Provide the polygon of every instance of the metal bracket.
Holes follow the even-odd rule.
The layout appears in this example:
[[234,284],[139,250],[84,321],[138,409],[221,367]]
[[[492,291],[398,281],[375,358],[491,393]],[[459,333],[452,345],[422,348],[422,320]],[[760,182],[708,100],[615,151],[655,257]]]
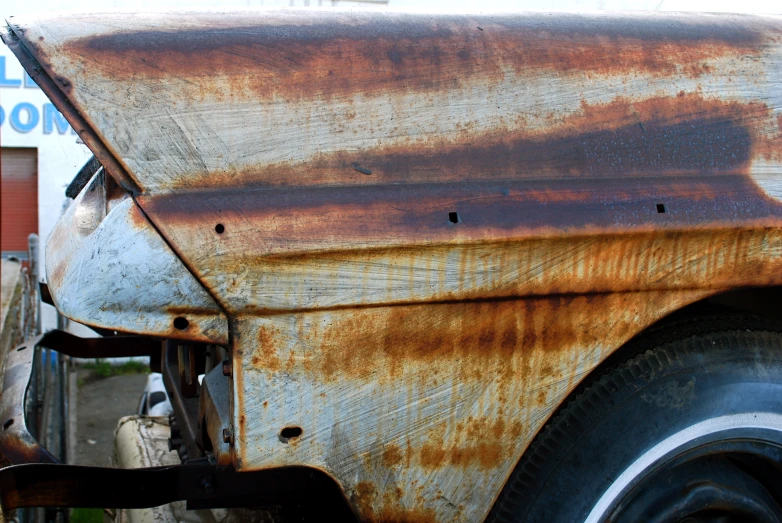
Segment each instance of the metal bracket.
[[5,513],[18,508],[35,507],[147,508],[186,499],[188,508],[213,508],[282,506],[285,521],[322,521],[324,513],[338,521],[356,521],[354,516],[337,482],[323,471],[306,467],[286,467],[238,473],[233,467],[222,467],[205,457],[174,466],[127,469],[76,466],[61,464],[31,436],[26,426],[25,397],[32,375],[35,349],[41,346],[75,357],[89,357],[156,355],[159,361],[162,351],[161,342],[147,337],[125,336],[102,338],[80,338],[62,331],[50,331],[18,346],[8,354],[0,412],[0,465],[0,502]]
[[231,468],[220,469],[206,460],[200,463],[173,466],[136,469],[119,469],[51,464],[36,464],[18,465],[0,469],[0,500],[4,512],[23,507],[141,508],[157,506],[186,499],[188,509],[245,507],[254,508],[276,505],[283,507],[284,521],[322,521],[325,514],[333,521],[357,521],[336,482],[322,471],[301,467],[292,467],[240,473]]

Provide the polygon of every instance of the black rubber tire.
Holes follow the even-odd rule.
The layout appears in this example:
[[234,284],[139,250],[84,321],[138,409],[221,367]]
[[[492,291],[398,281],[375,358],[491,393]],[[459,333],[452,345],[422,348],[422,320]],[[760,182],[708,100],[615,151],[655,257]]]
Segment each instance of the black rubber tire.
[[782,413],[782,325],[758,317],[732,313],[680,318],[650,331],[631,343],[576,390],[539,433],[511,474],[486,521],[493,523],[529,522],[566,523],[584,521],[609,487],[631,464],[660,442],[698,423],[732,414],[757,412]]

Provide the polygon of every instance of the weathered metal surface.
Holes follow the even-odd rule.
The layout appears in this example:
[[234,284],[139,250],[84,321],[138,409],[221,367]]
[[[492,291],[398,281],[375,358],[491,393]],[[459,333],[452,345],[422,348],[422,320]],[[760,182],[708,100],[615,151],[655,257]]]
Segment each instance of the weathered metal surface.
[[479,521],[488,511],[508,474],[549,414],[592,368],[629,338],[669,312],[723,289],[782,284],[782,19],[775,17],[675,14],[449,16],[329,12],[266,11],[234,13],[149,14],[54,17],[10,24],[22,50],[35,60],[56,104],[74,107],[96,139],[88,143],[111,173],[138,186],[137,202],[163,237],[231,318],[233,464],[242,471],[298,464],[320,468],[339,480],[357,513],[366,521]]
[[750,163],[762,174],[778,161],[780,105],[780,18],[743,15],[643,14],[425,15],[290,11],[224,13],[71,15],[9,22],[13,31],[70,103],[74,105],[143,191],[152,193],[178,188],[236,185],[366,184],[536,176],[658,174],[702,168],[733,173]]
[[0,422],[2,426],[0,433],[0,467],[4,467],[32,462],[39,463],[53,463],[57,461],[55,457],[42,447],[28,431],[25,413],[25,403],[26,393],[31,379],[35,349],[46,335],[41,335],[34,338],[26,340],[18,346],[13,348],[6,356],[7,361],[3,379],[2,405],[0,407]]
[[[283,314],[239,320],[234,357],[234,384],[235,466],[247,471],[282,464],[307,463],[325,470],[338,479],[363,521],[481,521],[525,447],[555,407],[587,372],[636,332],[667,313],[707,294],[705,290],[600,294],[367,308]],[[285,443],[279,436],[284,427],[300,427],[303,435]]]
[[[702,177],[698,180],[681,178],[664,182],[629,180],[602,185],[593,181],[480,184],[463,183],[453,186],[300,189],[291,194],[273,191],[228,191],[197,196],[139,198],[149,215],[227,311],[237,315],[330,307],[571,293],[610,292],[673,288],[723,287],[782,283],[780,217],[782,206],[754,191],[751,183],[739,177]],[[461,224],[449,223],[449,213],[457,211]],[[665,204],[666,213],[658,213],[656,204]],[[222,234],[215,233],[215,223],[224,226]]]
[[131,198],[112,192],[116,184],[103,182],[103,172],[99,171],[69,207],[55,227],[47,243],[47,279],[56,307],[63,315],[86,325],[128,332],[225,344],[227,340],[227,319],[215,302],[161,238]]

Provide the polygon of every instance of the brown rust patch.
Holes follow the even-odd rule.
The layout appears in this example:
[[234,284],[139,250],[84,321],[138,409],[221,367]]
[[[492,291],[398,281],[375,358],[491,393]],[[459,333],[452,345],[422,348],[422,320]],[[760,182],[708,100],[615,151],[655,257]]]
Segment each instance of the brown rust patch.
[[382,459],[383,465],[389,468],[398,465],[403,460],[402,452],[399,446],[394,444],[389,444],[391,445],[387,445],[383,452]]
[[134,204],[128,213],[128,216],[132,225],[134,229],[146,230],[150,228],[150,224],[149,221],[138,205]]
[[258,338],[257,347],[252,358],[252,363],[255,368],[267,370],[271,372],[276,372],[280,370],[282,365],[278,355],[275,339],[275,331],[271,327],[265,326],[261,326],[258,331]]
[[430,445],[426,445],[421,449],[420,462],[425,469],[438,469],[446,465],[462,468],[476,467],[481,470],[490,470],[496,467],[498,463],[505,459],[505,453],[507,449],[507,444],[498,442],[485,442],[470,445],[449,447],[444,449]]
[[207,317],[215,315],[218,312],[216,308],[192,307],[177,305],[169,305],[164,308],[165,312],[173,317],[178,316],[194,315],[197,317]]
[[[361,481],[353,487],[350,497],[350,501],[360,515],[362,521],[374,523],[433,523],[437,521],[436,513],[433,509],[415,508],[403,508],[399,503],[403,491],[396,489],[387,496],[379,497],[377,489],[373,483],[366,481]],[[379,509],[376,505],[382,505]]]
[[404,508],[396,508],[392,506],[384,506],[379,512],[361,519],[373,523],[434,523],[438,521],[436,513],[433,509],[415,508],[406,509]]
[[[186,19],[172,19],[167,27],[186,23],[188,28],[103,34],[66,43],[63,50],[111,78],[144,77],[157,80],[174,77],[187,79],[196,97],[226,95],[225,91],[250,88],[261,98],[325,98],[357,94],[370,95],[384,91],[403,92],[442,91],[476,77],[489,84],[499,82],[509,70],[549,69],[562,73],[682,75],[702,75],[710,59],[759,53],[768,33],[779,29],[769,23],[745,18],[742,22],[691,17],[595,17],[565,14],[538,16],[433,16],[357,14],[348,17],[326,15],[317,21],[282,17],[263,20],[215,20],[191,15]],[[227,80],[216,86],[215,77]]]
[[427,469],[436,469],[445,464],[447,455],[445,450],[441,444],[428,444],[421,447],[419,461],[422,466]]
[[[520,350],[526,353],[570,350],[574,347],[594,345],[596,334],[590,323],[591,311],[600,310],[602,314],[609,315],[608,304],[621,298],[598,295],[585,295],[442,304],[413,305],[401,307],[361,309],[333,317],[326,330],[302,334],[301,342],[317,347],[313,372],[326,381],[365,378],[371,375],[380,380],[397,379],[404,373],[421,369],[431,378],[441,372],[446,376],[457,374],[461,380],[483,380],[488,376],[495,376],[499,379],[521,379],[525,370],[514,368],[514,357]],[[498,420],[496,425],[466,429],[470,437],[489,435],[495,438],[513,428]],[[476,449],[486,453],[489,449]]]
[[358,483],[353,487],[353,491],[350,499],[360,506],[364,506],[371,505],[376,495],[376,488],[371,482],[363,481]]
[[[477,420],[470,418],[455,425],[455,431],[449,438],[449,442],[445,442],[438,432],[432,431],[433,436],[427,443],[422,446],[418,455],[419,463],[424,469],[433,470],[448,466],[460,468],[475,468],[486,471],[494,469],[506,459],[510,444],[522,435],[523,429],[522,424],[517,420],[507,425],[503,417],[492,420]],[[526,379],[520,377],[516,379]]]
[[[509,345],[508,339],[518,340],[524,337],[517,333],[522,327],[516,320],[516,313],[526,305],[519,302],[496,302],[400,307],[389,309],[365,309],[332,323],[327,330],[311,341],[320,345],[317,352],[321,364],[314,366],[317,372],[327,379],[338,379],[342,377],[362,377],[374,372],[378,365],[382,365],[389,376],[399,376],[406,365],[447,360],[453,358],[478,359],[482,360],[506,357],[518,349],[517,344]],[[501,336],[493,335],[496,330],[502,332]],[[347,341],[361,339],[359,344]],[[431,372],[438,372],[437,368],[432,367]]]
[[773,162],[778,166],[776,176],[782,181],[782,166],[779,165],[782,160],[782,114],[776,117],[776,132],[772,132],[767,135],[763,135],[758,137],[753,145],[753,157],[757,158],[762,157],[765,161]]

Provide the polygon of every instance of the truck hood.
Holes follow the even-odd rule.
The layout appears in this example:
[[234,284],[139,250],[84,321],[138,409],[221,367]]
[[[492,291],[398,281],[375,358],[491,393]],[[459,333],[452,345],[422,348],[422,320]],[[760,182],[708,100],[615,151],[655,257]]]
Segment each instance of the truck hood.
[[[758,140],[778,134],[782,91],[781,18],[773,16],[645,13],[473,15],[445,15],[295,10],[227,12],[116,13],[10,18],[5,39],[28,70],[112,175],[129,191],[152,194],[200,187],[247,186],[347,185],[444,182],[482,179],[653,176],[673,173],[736,172],[756,163],[758,179],[766,180],[777,143],[762,147]],[[707,125],[715,119],[753,127],[751,136],[734,125],[723,138],[732,150],[713,140],[671,147],[660,128],[676,124]],[[616,132],[628,127],[638,130],[633,142]],[[731,111],[731,104],[746,105],[750,113]],[[603,132],[586,140],[586,131]]]

